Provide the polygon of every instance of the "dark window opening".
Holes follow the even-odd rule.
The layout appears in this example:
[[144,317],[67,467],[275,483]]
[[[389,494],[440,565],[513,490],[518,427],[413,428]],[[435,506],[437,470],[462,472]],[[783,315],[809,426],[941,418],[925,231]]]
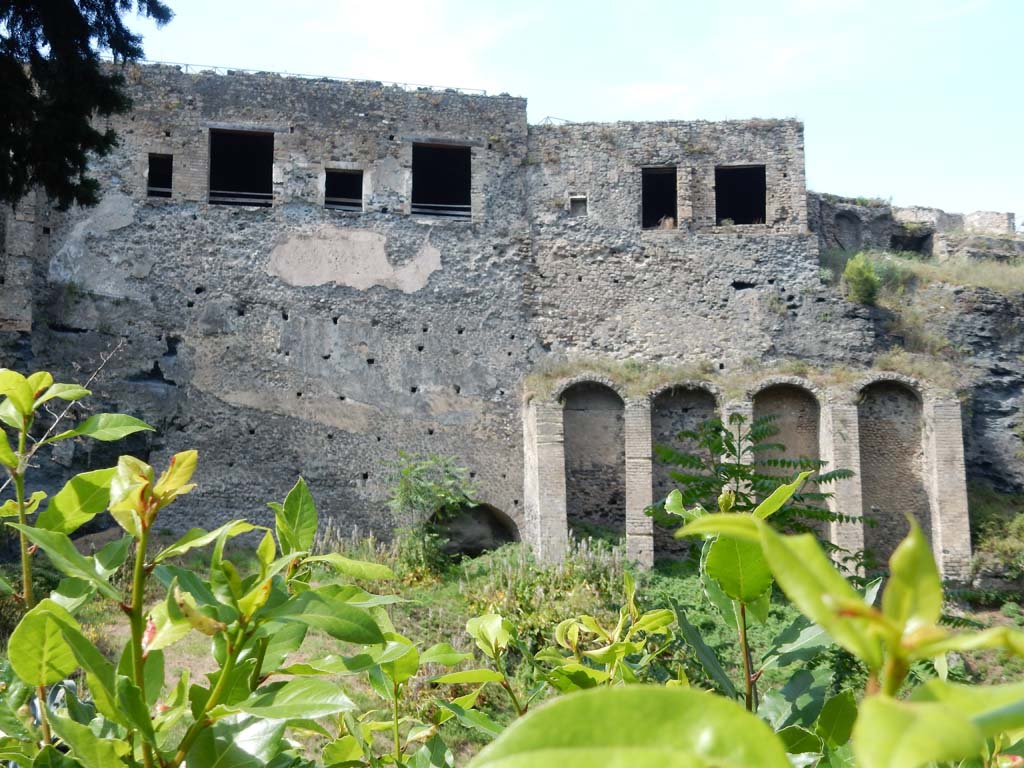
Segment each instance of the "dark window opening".
[[747,166],[715,167],[716,214],[716,224],[734,224],[741,225],[766,223],[766,178],[765,165]]
[[469,147],[459,147],[413,144],[413,157],[412,213],[459,218],[471,218],[471,155]]
[[642,168],[642,228],[658,228],[675,229],[677,224],[677,194],[676,168]]
[[150,153],[148,157],[147,193],[149,197],[170,198],[172,191],[172,179],[173,159],[171,155]]
[[363,172],[359,170],[354,171],[346,170],[327,170],[325,180],[325,207],[331,209],[353,211],[362,211],[362,192]]
[[570,204],[569,213],[570,217],[586,217],[588,214],[588,198],[584,196],[574,196],[570,198]]
[[914,252],[928,256],[931,256],[933,248],[933,241],[932,232],[928,232],[921,234],[916,234],[909,232],[902,232],[904,233],[892,234],[890,238],[890,249],[896,251],[909,251]]
[[270,206],[272,202],[272,178],[274,138],[272,133],[237,132],[210,130],[210,175],[209,202],[218,204]]

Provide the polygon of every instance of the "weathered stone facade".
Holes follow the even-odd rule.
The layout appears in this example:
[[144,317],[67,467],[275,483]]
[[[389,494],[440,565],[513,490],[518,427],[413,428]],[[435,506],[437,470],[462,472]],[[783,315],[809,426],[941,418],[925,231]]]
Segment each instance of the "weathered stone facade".
[[[110,121],[122,144],[93,168],[106,193],[96,209],[59,213],[41,198],[25,200],[0,221],[3,248],[5,364],[54,370],[58,378],[81,379],[119,339],[124,342],[94,385],[100,402],[145,417],[158,431],[129,445],[157,465],[184,447],[200,449],[200,491],[179,503],[177,527],[238,515],[260,518],[265,500],[281,498],[300,472],[311,485],[324,513],[365,531],[391,528],[383,503],[387,466],[400,450],[454,455],[474,473],[483,503],[504,514],[543,557],[557,558],[566,548],[569,518],[624,529],[631,557],[650,563],[656,544],[643,508],[666,491],[664,472],[652,459],[652,446],[717,410],[778,410],[798,449],[859,472],[856,480],[841,482],[832,504],[851,516],[881,504],[870,469],[877,433],[897,418],[902,452],[947,574],[962,577],[970,557],[958,406],[949,394],[904,381],[822,391],[800,380],[766,382],[772,362],[795,357],[820,370],[841,364],[868,372],[881,341],[871,312],[842,300],[818,275],[819,241],[832,237],[860,244],[907,229],[892,217],[878,224],[806,202],[802,125],[790,120],[528,126],[524,99],[260,74],[189,74],[168,66],[129,69],[133,114]],[[272,135],[272,178],[266,207],[211,204],[211,133]],[[414,212],[416,147],[468,148],[470,179],[464,218],[443,218]],[[580,362],[577,376],[541,393],[523,383],[550,363],[585,357],[643,366],[691,366],[702,375],[640,391]],[[112,455],[79,444],[45,469],[53,485],[70,471],[109,463]],[[356,211],[325,207],[330,172],[362,172]],[[146,194],[149,155],[173,156],[169,198]],[[913,410],[866,408],[863,394],[890,387],[916,399]],[[846,547],[864,543],[862,527],[843,524],[829,534]],[[727,401],[718,388],[733,380],[750,381],[746,396]],[[971,463],[989,461],[983,445]]]

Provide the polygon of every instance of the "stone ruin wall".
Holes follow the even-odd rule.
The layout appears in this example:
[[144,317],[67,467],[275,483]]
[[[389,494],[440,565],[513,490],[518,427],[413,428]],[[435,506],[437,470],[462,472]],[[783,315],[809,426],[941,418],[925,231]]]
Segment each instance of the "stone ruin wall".
[[[578,482],[567,492],[565,475],[584,470],[606,498],[605,515],[620,503],[627,534],[643,529],[625,500],[655,497],[650,445],[672,424],[691,422],[708,407],[654,398],[653,421],[629,416],[653,405],[625,393],[621,419],[600,426],[619,446],[593,446],[572,437],[574,417],[589,418],[586,407],[565,419],[524,389],[526,377],[552,363],[585,357],[701,367],[710,378],[749,377],[769,362],[796,357],[823,369],[839,364],[868,369],[878,349],[878,330],[870,312],[842,300],[819,276],[818,247],[827,237],[821,206],[805,196],[802,125],[792,120],[590,124],[527,127],[524,99],[251,74],[186,74],[170,66],[130,69],[134,113],[109,122],[122,138],[117,152],[95,165],[106,196],[96,209],[60,214],[39,198],[25,200],[4,218],[5,362],[77,379],[120,339],[125,341],[96,386],[100,402],[137,413],[159,429],[127,446],[158,465],[177,449],[201,450],[200,492],[180,503],[180,527],[238,515],[259,518],[266,500],[281,498],[300,472],[308,479],[324,512],[350,526],[386,534],[392,524],[383,507],[386,466],[399,450],[453,455],[474,473],[483,501],[502,513],[543,552],[565,539],[543,522],[548,494],[581,498]],[[210,129],[257,130],[274,133],[272,208],[220,207],[206,202]],[[472,174],[470,221],[410,216],[412,144],[419,142],[470,146]],[[715,167],[763,164],[767,186],[764,223],[716,226]],[[641,229],[641,168],[675,167],[677,218],[669,229]],[[329,169],[363,170],[363,213],[324,210],[324,174]],[[44,470],[54,484],[71,471],[110,464],[110,451],[77,445]],[[174,154],[174,184],[170,200],[146,198],[146,154]],[[579,462],[577,445],[599,455]]]

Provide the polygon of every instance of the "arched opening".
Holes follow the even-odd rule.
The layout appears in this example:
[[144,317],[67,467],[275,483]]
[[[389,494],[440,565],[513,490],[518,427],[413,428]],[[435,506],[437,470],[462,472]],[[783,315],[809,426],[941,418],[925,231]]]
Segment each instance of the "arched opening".
[[[664,446],[685,454],[694,454],[701,450],[694,439],[678,437],[681,431],[696,431],[701,424],[716,416],[716,402],[714,396],[706,390],[694,387],[678,386],[663,391],[654,397],[651,406],[651,427],[653,463],[652,472],[652,497],[656,503],[661,502],[679,484],[669,476],[672,471],[693,472],[659,458],[657,446]],[[655,556],[679,556],[687,550],[687,542],[676,540],[671,531],[659,525],[654,528],[654,546]]]
[[[756,459],[761,474],[789,479],[798,469],[792,466],[774,466],[771,462],[782,459],[790,460],[805,459],[816,461],[820,460],[820,408],[817,398],[805,388],[794,384],[777,384],[762,389],[753,397],[753,416],[755,420],[767,417],[773,417],[772,426],[778,431],[766,441],[783,446],[758,452]],[[804,522],[822,538],[827,538],[829,532],[827,522],[805,518]],[[816,484],[810,483],[803,489],[808,492],[818,491]],[[824,507],[824,503],[812,502],[813,506]]]
[[566,510],[570,528],[587,535],[606,535],[621,538],[625,533],[625,465],[624,402],[610,387],[594,382],[581,382],[570,387],[563,393],[564,443],[566,482]]
[[505,544],[519,541],[520,537],[518,529],[514,521],[501,510],[486,504],[478,504],[474,506],[466,506],[442,521],[434,520],[437,529],[447,540],[443,548],[447,554],[458,557],[476,557],[486,552],[497,549]]
[[836,214],[835,219],[835,235],[838,246],[847,251],[856,251],[860,249],[863,241],[861,221],[858,217],[848,212],[843,211]]
[[931,530],[930,507],[924,482],[924,457],[922,433],[922,404],[917,394],[904,384],[894,381],[879,381],[861,389],[858,406],[863,514],[875,523],[865,525],[865,548],[879,566],[884,566],[896,546],[909,530],[905,514],[913,514],[929,538]]

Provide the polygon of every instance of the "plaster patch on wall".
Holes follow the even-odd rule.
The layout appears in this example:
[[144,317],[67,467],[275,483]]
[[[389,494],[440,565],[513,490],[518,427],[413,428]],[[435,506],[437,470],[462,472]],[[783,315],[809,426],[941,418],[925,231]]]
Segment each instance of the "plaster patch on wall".
[[386,237],[373,231],[326,226],[310,235],[294,235],[279,243],[272,251],[267,271],[292,286],[314,286],[332,282],[337,285],[363,290],[376,286],[401,290],[405,293],[413,293],[424,288],[431,274],[441,269],[441,257],[438,249],[426,240],[412,261],[396,268],[388,260],[386,250]]
[[49,263],[48,276],[51,281],[63,284],[75,284],[85,291],[114,298],[133,297],[142,299],[145,295],[141,289],[130,287],[127,282],[130,277],[140,281],[148,276],[156,260],[155,256],[143,258],[125,257],[116,249],[101,248],[94,258],[89,243],[90,239],[101,238],[112,232],[128,227],[135,222],[135,210],[132,198],[118,191],[106,194],[94,209],[89,210],[87,217],[76,223]]

